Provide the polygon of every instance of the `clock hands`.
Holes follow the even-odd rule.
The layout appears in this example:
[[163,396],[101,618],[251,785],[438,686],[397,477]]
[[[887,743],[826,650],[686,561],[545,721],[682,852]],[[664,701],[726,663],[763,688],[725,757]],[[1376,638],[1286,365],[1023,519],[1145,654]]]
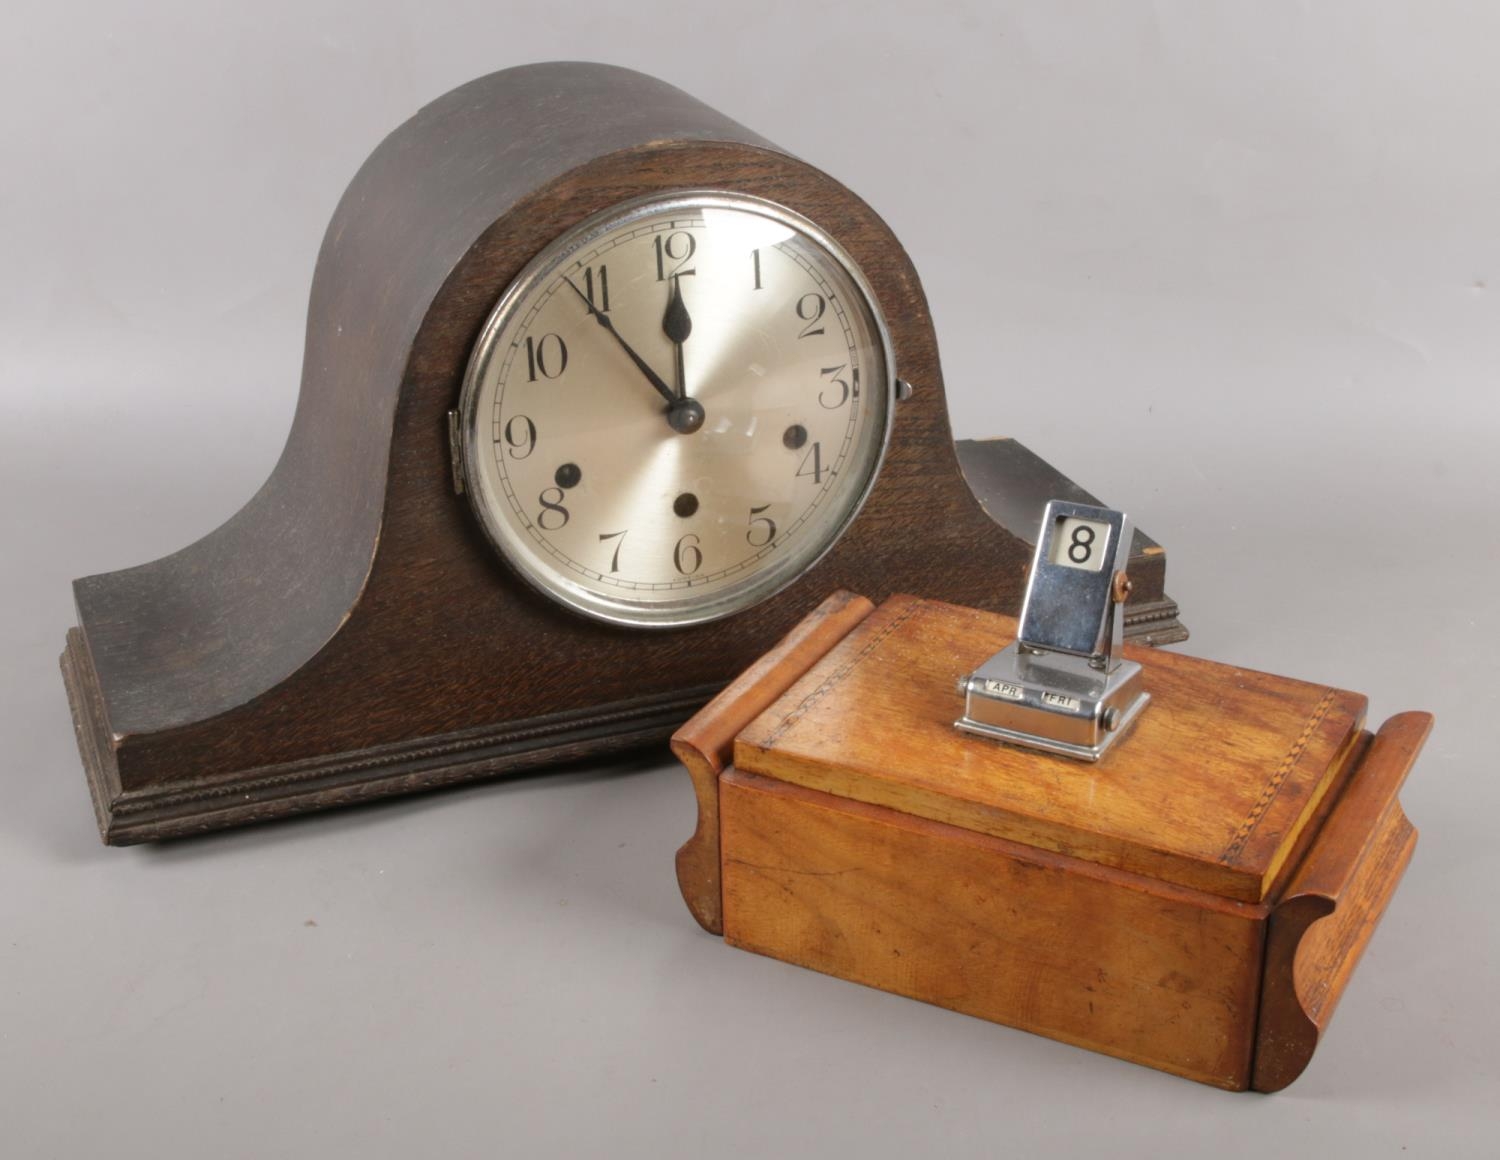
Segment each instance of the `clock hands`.
[[671,277],[671,291],[662,324],[664,333],[673,344],[677,391],[676,400],[669,411],[668,421],[679,433],[689,433],[702,427],[706,416],[702,404],[688,396],[684,359],[684,344],[692,331],[692,322],[681,292],[680,275]]
[[684,364],[684,344],[692,331],[692,322],[681,292],[680,277],[675,275],[671,279],[671,291],[662,324],[664,333],[673,344],[678,398],[687,399],[687,388]]
[[597,309],[587,296],[568,278],[563,279],[582,300],[588,311],[600,325],[612,335],[641,372],[670,405],[677,403],[677,395],[625,340],[614,327],[607,314]]
[[618,332],[606,313],[596,308],[593,302],[567,277],[563,279],[579,297],[596,322],[611,334],[635,365],[668,403],[667,416],[669,425],[680,433],[687,434],[696,431],[704,424],[705,412],[697,401],[680,396],[658,375]]

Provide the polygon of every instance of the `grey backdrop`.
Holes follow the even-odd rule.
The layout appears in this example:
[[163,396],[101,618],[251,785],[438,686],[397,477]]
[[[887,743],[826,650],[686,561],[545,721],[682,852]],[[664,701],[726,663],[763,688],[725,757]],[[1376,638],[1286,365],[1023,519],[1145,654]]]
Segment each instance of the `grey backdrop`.
[[[0,41],[0,877],[0,1150],[8,1156],[826,1155],[1493,1156],[1497,1115],[1494,729],[1500,338],[1500,9],[1481,3],[760,3],[732,8],[704,3],[10,3]],[[666,760],[474,788],[147,850],[99,846],[54,660],[72,616],[68,581],[172,552],[229,516],[270,471],[294,409],[307,285],[322,231],[345,182],[384,133],[441,91],[499,66],[558,57],[610,60],[662,75],[844,180],[886,216],[922,271],[938,325],[956,432],[1017,435],[1163,540],[1195,653],[1368,692],[1373,722],[1407,707],[1436,710],[1440,722],[1403,798],[1423,837],[1411,870],[1307,1076],[1272,1098],[1224,1093],[728,949],[696,928],[676,894],[671,855],[695,820],[687,777]]]

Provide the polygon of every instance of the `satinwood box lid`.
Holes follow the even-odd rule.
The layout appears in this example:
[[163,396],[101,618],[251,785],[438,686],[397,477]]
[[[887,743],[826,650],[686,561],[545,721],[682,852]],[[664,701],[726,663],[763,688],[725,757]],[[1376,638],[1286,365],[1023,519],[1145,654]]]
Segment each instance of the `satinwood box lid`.
[[964,709],[955,682],[1015,638],[1013,618],[908,596],[894,596],[866,618],[735,738],[733,762],[738,769],[1240,901],[1257,904],[1274,894],[1297,849],[1360,742],[1367,698],[1355,693],[1195,658],[1126,646],[1126,656],[1142,663],[1152,701],[1129,732],[1097,764],[1077,761],[967,735],[952,726]]

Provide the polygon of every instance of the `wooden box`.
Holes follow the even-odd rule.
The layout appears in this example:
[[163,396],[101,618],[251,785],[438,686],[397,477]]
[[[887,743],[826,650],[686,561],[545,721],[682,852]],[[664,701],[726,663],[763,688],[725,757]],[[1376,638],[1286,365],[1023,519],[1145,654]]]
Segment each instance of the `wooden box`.
[[901,595],[876,608],[861,597],[839,592],[679,731],[672,745],[693,776],[700,812],[697,832],[678,854],[678,882],[697,921],[735,946],[1231,1089],[1278,1090],[1302,1073],[1409,859],[1417,837],[1395,796],[1432,723],[1427,713],[1401,713],[1372,736],[1362,728],[1367,699],[1358,694],[1178,655],[1126,648],[1144,667],[1153,701],[1129,734],[1095,765],[963,735],[952,727],[964,707],[955,682],[1012,639],[1016,623],[1007,617]]

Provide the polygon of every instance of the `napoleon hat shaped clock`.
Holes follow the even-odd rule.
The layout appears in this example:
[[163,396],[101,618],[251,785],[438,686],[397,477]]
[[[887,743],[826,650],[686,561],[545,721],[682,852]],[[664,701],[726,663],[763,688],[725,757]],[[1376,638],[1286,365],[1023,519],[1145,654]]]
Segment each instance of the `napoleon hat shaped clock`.
[[[953,445],[931,321],[915,270],[888,226],[845,186],[668,84],[623,68],[566,62],[507,69],[462,86],[425,107],[382,142],[352,181],[330,223],[313,278],[301,390],[289,439],[272,476],[238,514],[206,538],[152,564],[80,579],[62,667],[102,836],[113,844],[152,840],[664,741],[674,728],[836,587],[882,596],[901,590],[1012,613],[1020,599],[1035,514],[1049,495],[1087,495],[1012,440]],[[1142,537],[1133,548],[1126,631],[1158,642],[1183,636],[1162,586],[1163,551]]]

